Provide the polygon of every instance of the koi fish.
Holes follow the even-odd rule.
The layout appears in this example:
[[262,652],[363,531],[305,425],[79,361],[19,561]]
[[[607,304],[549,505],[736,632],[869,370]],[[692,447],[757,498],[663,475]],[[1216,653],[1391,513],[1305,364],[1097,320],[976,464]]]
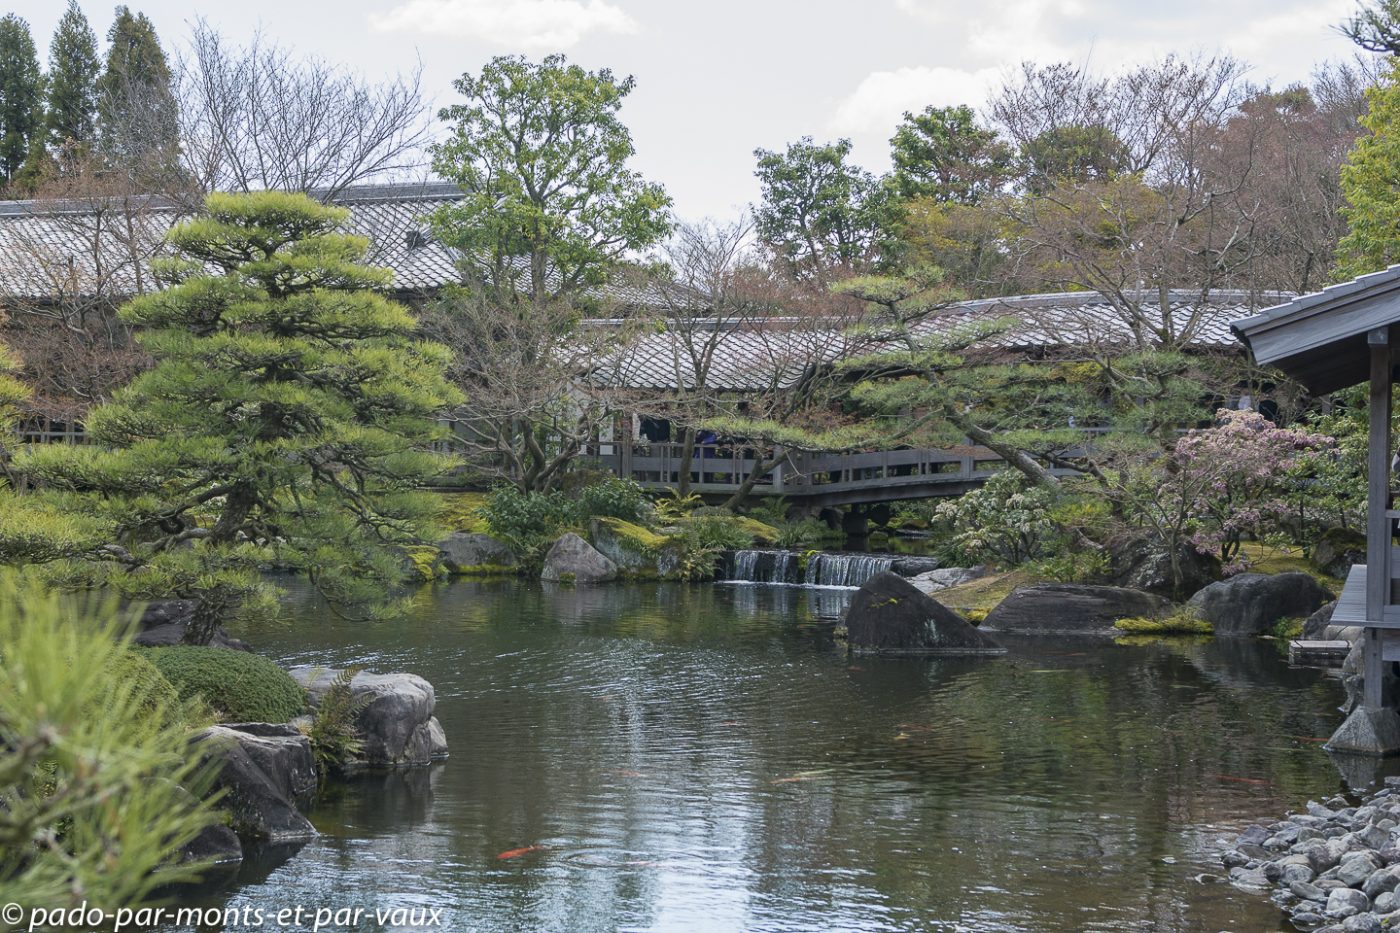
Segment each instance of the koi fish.
[[1216,774],[1207,774],[1206,778],[1227,782],[1243,784],[1254,786],[1270,786],[1272,782],[1266,779]]
[[496,855],[496,860],[507,860],[516,858],[544,850],[548,847],[541,845],[530,845],[528,846],[508,850]]
[[819,770],[800,772],[790,776],[773,780],[771,784],[783,784],[807,781],[819,776],[829,774],[834,769],[823,769]]

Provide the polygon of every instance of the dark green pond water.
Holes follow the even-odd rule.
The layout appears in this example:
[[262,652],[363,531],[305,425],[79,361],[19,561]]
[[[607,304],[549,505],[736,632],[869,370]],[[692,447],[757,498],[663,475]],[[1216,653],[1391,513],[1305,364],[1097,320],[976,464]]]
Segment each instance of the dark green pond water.
[[1011,641],[1009,657],[971,661],[848,659],[828,637],[848,594],[772,587],[659,585],[546,590],[537,585],[460,583],[424,590],[411,619],[377,626],[340,621],[307,595],[293,596],[292,625],[240,632],[279,661],[419,672],[433,683],[453,758],[433,769],[362,779],[340,788],[311,815],[322,835],[289,860],[248,865],[228,907],[441,907],[445,930],[773,930],[1180,931],[1285,929],[1268,899],[1197,877],[1220,872],[1216,842],[1256,818],[1272,818],[1344,786],[1318,742],[1338,724],[1339,684],[1320,672],[1291,670],[1269,643],[1161,641],[1139,645],[1065,641]]

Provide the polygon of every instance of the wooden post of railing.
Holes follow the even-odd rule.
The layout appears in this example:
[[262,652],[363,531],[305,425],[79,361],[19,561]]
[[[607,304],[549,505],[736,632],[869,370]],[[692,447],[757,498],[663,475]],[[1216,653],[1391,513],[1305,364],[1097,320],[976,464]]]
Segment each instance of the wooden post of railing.
[[[1392,355],[1388,328],[1380,328],[1368,333],[1370,352],[1367,561],[1366,616],[1368,623],[1383,621],[1386,607],[1391,603],[1391,555],[1392,523],[1388,515],[1390,491],[1390,462],[1392,454],[1391,420],[1393,403],[1392,384]],[[1364,678],[1363,701],[1366,708],[1379,710],[1383,704],[1383,670],[1382,653],[1383,629],[1369,626],[1364,629]]]
[[619,478],[628,479],[633,479],[632,470],[632,464],[634,449],[634,438],[632,432],[632,415],[622,415],[616,432],[619,439],[616,445],[616,454],[617,474]]

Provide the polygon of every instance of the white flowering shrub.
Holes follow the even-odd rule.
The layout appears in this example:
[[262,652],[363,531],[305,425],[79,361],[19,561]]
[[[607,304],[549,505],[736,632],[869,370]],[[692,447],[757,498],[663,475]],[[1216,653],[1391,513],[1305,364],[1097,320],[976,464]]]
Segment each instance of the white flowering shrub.
[[960,497],[940,504],[935,511],[937,520],[949,530],[949,544],[969,561],[1012,566],[1045,556],[1060,530],[1051,515],[1058,498],[1053,490],[1031,484],[1019,473],[1008,469],[995,474],[981,487]]

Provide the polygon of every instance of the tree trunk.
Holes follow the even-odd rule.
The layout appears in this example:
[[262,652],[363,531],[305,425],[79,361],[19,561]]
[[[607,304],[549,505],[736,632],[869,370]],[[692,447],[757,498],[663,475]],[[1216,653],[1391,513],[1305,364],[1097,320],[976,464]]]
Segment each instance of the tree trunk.
[[949,419],[975,443],[991,450],[1037,485],[1057,490],[1060,485],[1059,480],[1037,461],[1024,451],[1001,442],[994,435],[977,425],[964,415],[954,412],[949,412]]
[[678,472],[677,496],[683,498],[689,494],[690,488],[690,466],[693,459],[696,445],[697,431],[692,427],[687,427],[684,431],[681,449],[681,468]]
[[759,481],[773,469],[787,453],[776,453],[773,457],[766,459],[760,456],[755,462],[754,467],[741,485],[722,506],[731,511],[737,511],[746,500]]

